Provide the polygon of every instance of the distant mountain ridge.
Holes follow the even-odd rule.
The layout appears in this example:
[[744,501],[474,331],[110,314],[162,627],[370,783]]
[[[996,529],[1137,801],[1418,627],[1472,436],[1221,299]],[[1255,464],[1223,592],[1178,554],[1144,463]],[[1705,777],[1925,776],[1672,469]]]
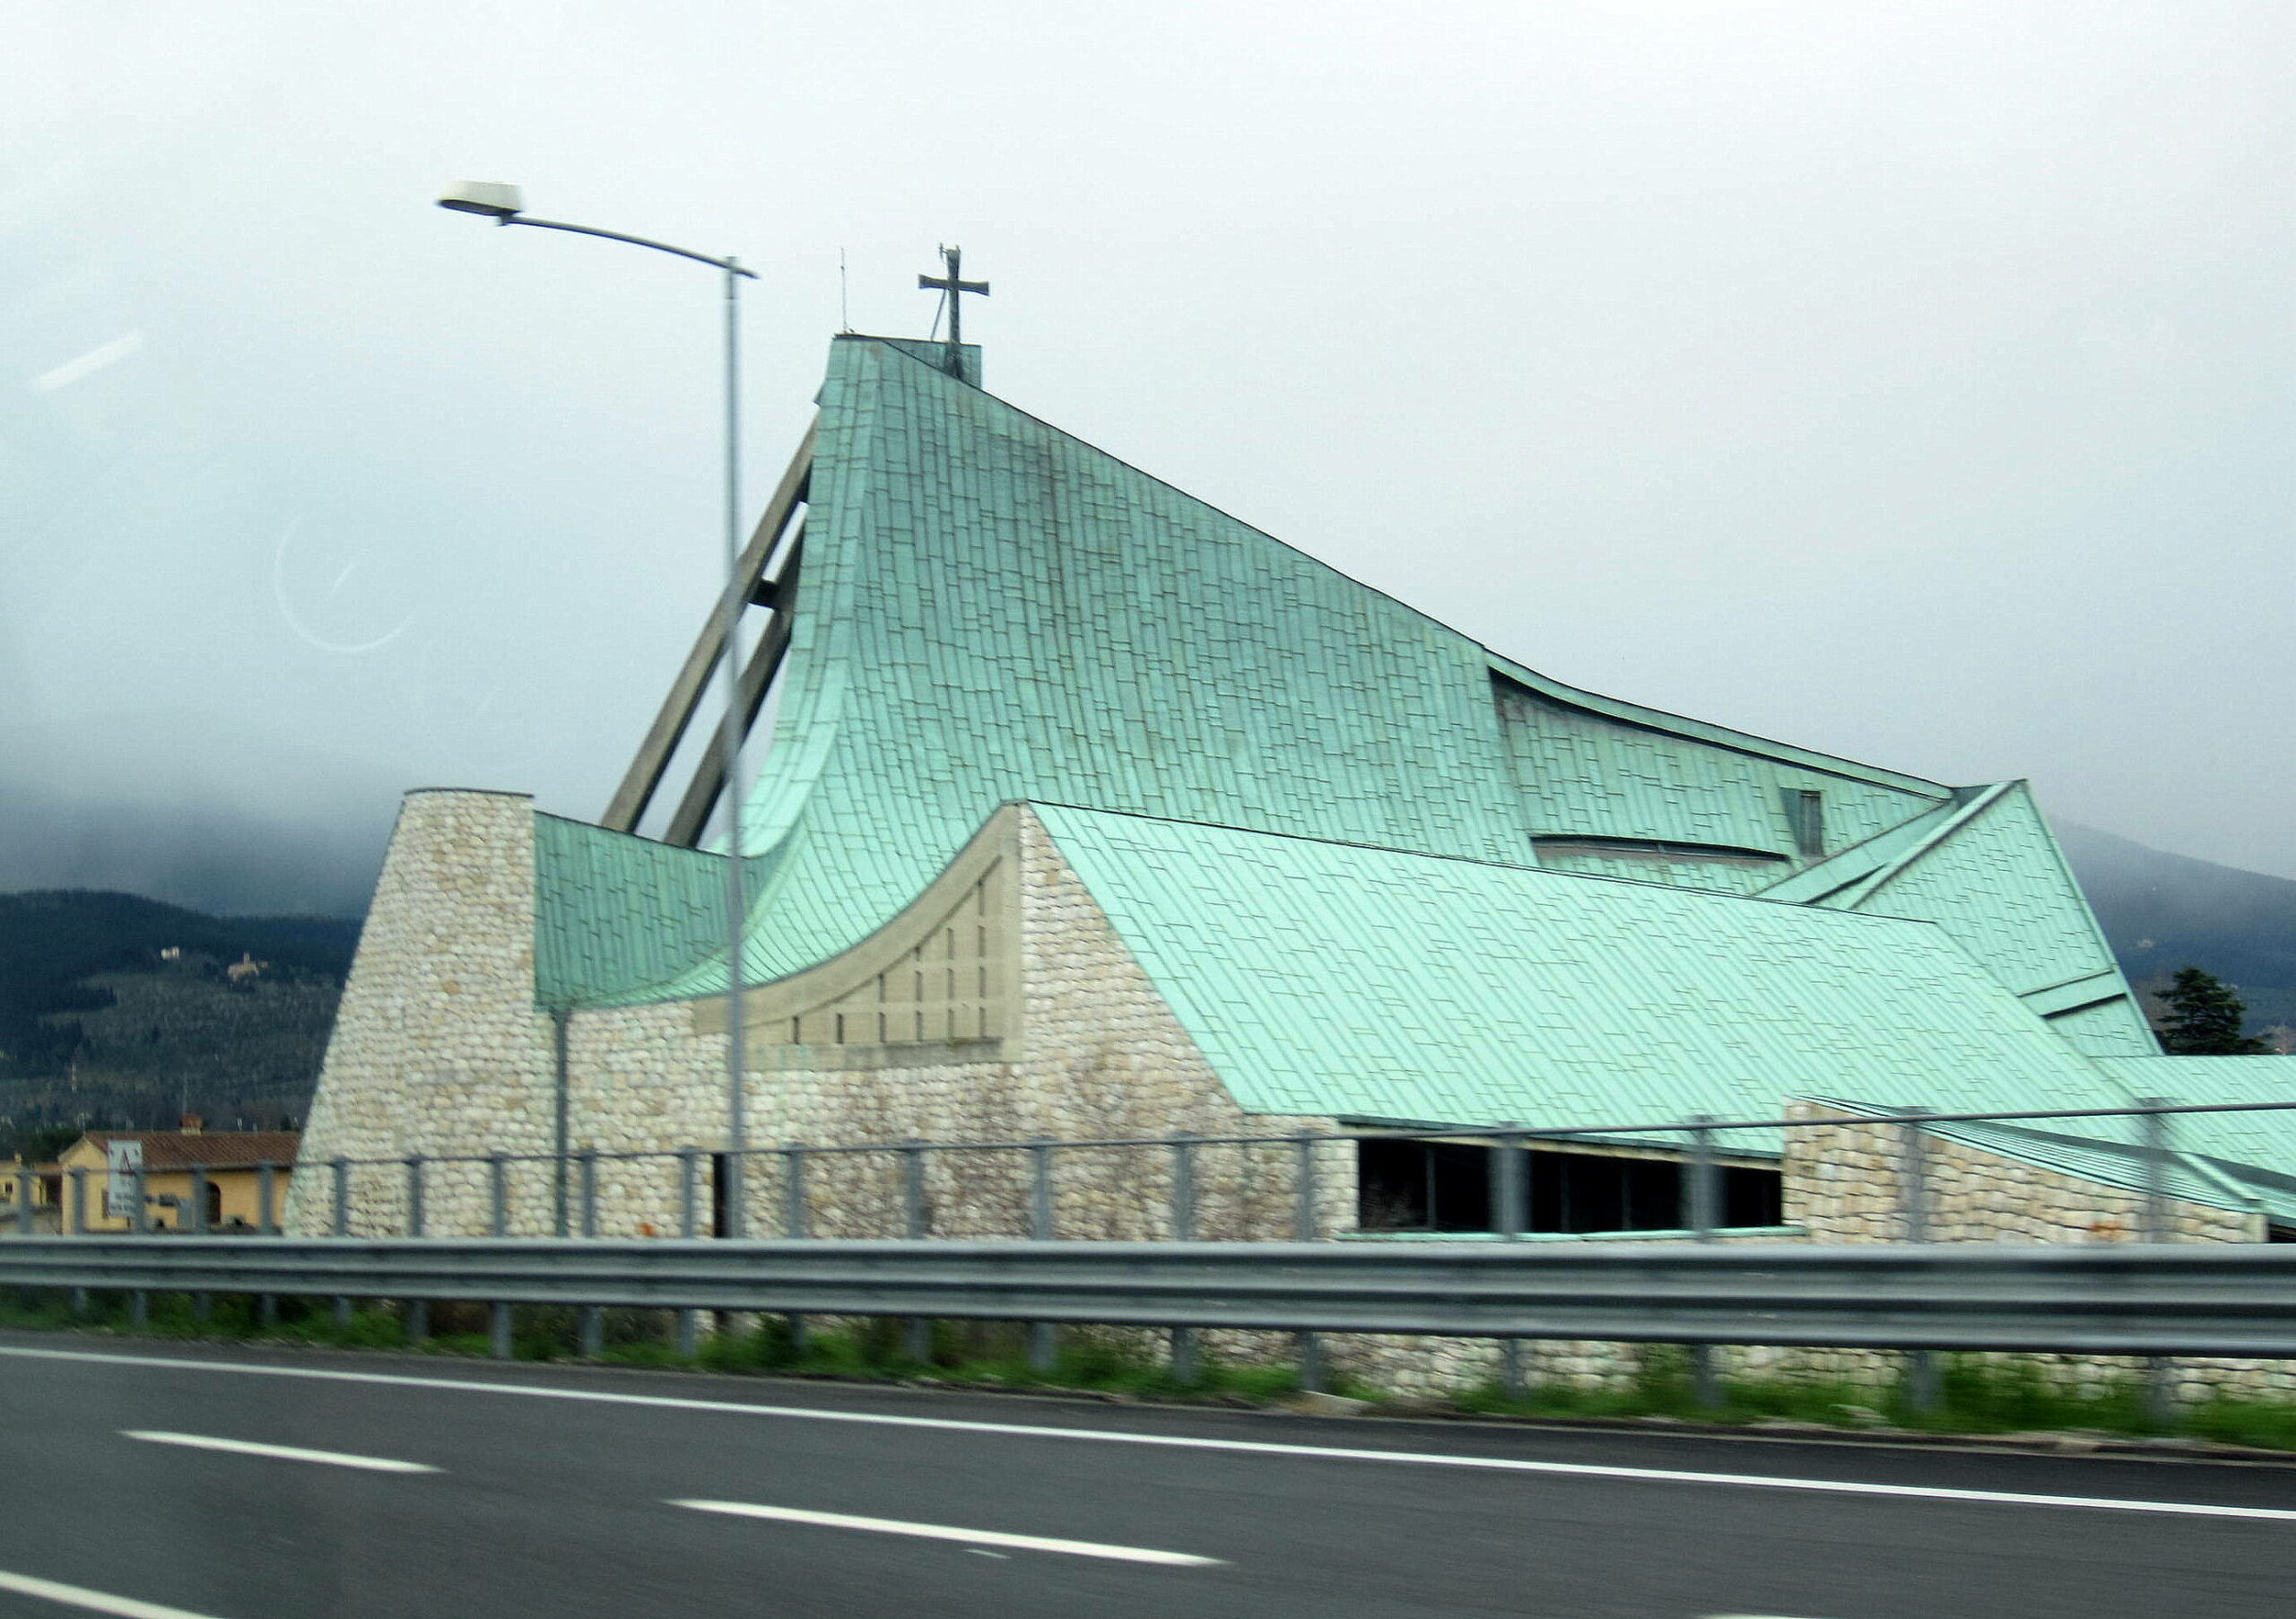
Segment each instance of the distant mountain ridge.
[[2252,1032],[2272,1025],[2296,1026],[2296,882],[2161,851],[2121,837],[2066,822],[2053,827],[2126,974],[2140,990],[2158,986],[2182,965],[2197,965],[2233,986],[2248,1007],[2248,1026]]

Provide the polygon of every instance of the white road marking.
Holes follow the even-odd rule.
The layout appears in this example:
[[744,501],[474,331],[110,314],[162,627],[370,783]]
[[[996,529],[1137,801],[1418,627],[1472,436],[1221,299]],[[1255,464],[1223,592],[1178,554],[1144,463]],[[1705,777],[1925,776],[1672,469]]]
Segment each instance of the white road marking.
[[0,1590],[126,1619],[210,1619],[205,1615],[175,1607],[32,1577],[0,1571]]
[[442,1471],[436,1467],[410,1461],[162,1431],[121,1431],[125,1437],[147,1442],[272,1458],[324,1464],[373,1471],[407,1474],[429,1474]]
[[1550,1475],[1752,1488],[1987,1505],[2059,1508],[2276,1522],[2296,1522],[2296,1510],[1796,1478],[1170,1435],[735,1403],[727,1401],[409,1375],[0,1345],[0,1356],[499,1395],[756,1417],[829,1422],[1020,1438],[1108,1443],[1318,1460],[1353,1461]]
[[1171,1566],[1202,1567],[1221,1565],[1222,1559],[1153,1549],[902,1521],[869,1517],[739,1502],[705,1500],[672,1500],[668,1504],[711,1513],[963,1543],[974,1546],[996,1546]]

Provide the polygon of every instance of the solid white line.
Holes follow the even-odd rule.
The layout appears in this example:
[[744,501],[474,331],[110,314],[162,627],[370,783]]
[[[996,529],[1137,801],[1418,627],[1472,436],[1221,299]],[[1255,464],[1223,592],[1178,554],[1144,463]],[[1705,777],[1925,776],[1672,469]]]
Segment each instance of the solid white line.
[[415,1462],[162,1431],[121,1431],[124,1436],[146,1442],[384,1472],[408,1474],[429,1474],[441,1471],[439,1467]]
[[0,1590],[126,1619],[210,1619],[187,1610],[36,1578],[0,1571]]
[[1222,1559],[1166,1551],[895,1520],[867,1517],[739,1502],[703,1500],[672,1500],[667,1504],[707,1512],[962,1543],[976,1546],[996,1546],[1172,1566],[1216,1566]]
[[1310,1459],[1370,1462],[1552,1475],[1739,1487],[1978,1504],[2059,1508],[2295,1523],[2296,1510],[1835,1481],[1168,1435],[735,1403],[726,1401],[406,1375],[0,1345],[0,1356],[345,1382],[743,1415],[1084,1442],[1099,1442]]

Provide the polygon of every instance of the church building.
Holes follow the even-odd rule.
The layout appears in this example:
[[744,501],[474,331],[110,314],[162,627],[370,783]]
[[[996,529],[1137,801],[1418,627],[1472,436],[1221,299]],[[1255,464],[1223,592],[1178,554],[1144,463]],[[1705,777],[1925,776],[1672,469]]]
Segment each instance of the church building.
[[[1726,1193],[1715,1222],[1746,1238],[1851,1240],[1898,1236],[1897,1114],[2269,1099],[2296,1077],[2296,1058],[2164,1058],[2025,783],[1944,784],[1570,688],[986,392],[975,346],[848,335],[832,341],[814,422],[612,806],[595,824],[542,813],[516,791],[422,789],[404,800],[302,1141],[303,1160],[720,1151],[728,1141],[727,991],[737,976],[749,1145],[1360,1134],[1315,1147],[1315,1230],[1364,1239],[1488,1227],[1483,1163],[1509,1125],[1583,1133],[1531,1152],[1530,1232],[1562,1237],[1678,1230],[1685,1140],[1627,1130],[1699,1117],[1808,1123],[1715,1138]],[[2081,1240],[2129,1236],[2147,1174],[2125,1119],[1936,1126],[1932,1235]],[[2183,1235],[2255,1240],[2296,1223],[2296,1133],[2280,1113],[2179,1119],[2169,1184]],[[1059,1236],[1167,1236],[1168,1152],[1065,1153]],[[1292,1236],[1298,1156],[1241,1147],[1202,1154],[1201,1236]],[[934,1155],[933,1235],[1026,1235],[1024,1189],[992,1159]],[[813,1235],[900,1235],[894,1185],[859,1156],[816,1164],[802,1213]],[[741,676],[758,776],[729,838],[713,679],[735,613],[758,627]],[[599,1230],[674,1232],[679,1162],[627,1156],[596,1171]],[[430,1231],[485,1230],[484,1165],[437,1163],[425,1196]],[[764,1153],[740,1183],[750,1232],[776,1235],[791,1193]],[[352,1229],[404,1229],[400,1177],[354,1179]],[[548,1230],[538,1162],[517,1165],[513,1229]],[[729,974],[726,862],[738,844],[745,946]],[[318,1175],[302,1174],[292,1221],[328,1230]]]

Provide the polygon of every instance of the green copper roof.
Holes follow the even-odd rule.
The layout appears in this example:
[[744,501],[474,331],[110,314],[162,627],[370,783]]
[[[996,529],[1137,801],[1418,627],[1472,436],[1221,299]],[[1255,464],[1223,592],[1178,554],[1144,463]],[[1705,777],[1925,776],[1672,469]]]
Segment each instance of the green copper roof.
[[[998,801],[1042,798],[1492,861],[1531,860],[1529,838],[1584,786],[1562,774],[1526,797],[1549,761],[1508,743],[1493,693],[1493,656],[1464,636],[939,370],[916,351],[867,337],[833,344],[810,489],[804,574],[773,737],[750,804],[744,843],[757,873],[751,980],[794,972],[863,938],[916,894]],[[1920,811],[1945,793],[1932,785],[1579,693],[1640,731],[1620,755],[1744,800],[1719,819],[1774,819],[1777,784],[1814,766],[1847,795]],[[704,967],[668,983],[631,981],[601,990],[605,999],[704,993],[723,983],[722,969]],[[1561,700],[1570,690],[1505,665],[1507,677]],[[1842,814],[1858,826],[1878,815],[1844,799]],[[1640,798],[1654,806],[1669,790],[1663,779]],[[1665,761],[1670,736],[1691,762]]]
[[1039,805],[1046,828],[1239,1104],[1248,1111],[1396,1120],[1596,1126],[1709,1114],[1762,1118],[1793,1093],[1854,1095],[1893,1106],[2005,1109],[2095,1105],[2109,1093],[2095,1066],[2074,1051],[1935,926],[1509,866],[1441,858],[1196,824]]
[[[744,837],[752,903],[747,981],[785,977],[857,944],[918,893],[1000,801],[1044,800],[1505,866],[1612,869],[1682,887],[1752,890],[1811,866],[1788,819],[1788,795],[1822,793],[1826,846],[1916,860],[1860,907],[1930,918],[1970,944],[2013,988],[2048,993],[2085,1049],[2139,1049],[2123,1015],[2082,1010],[2089,917],[2070,881],[2057,882],[2045,827],[2011,856],[1934,838],[1968,806],[1936,784],[1578,691],[1504,659],[1409,607],[979,390],[977,353],[961,380],[940,370],[941,345],[849,336],[834,343],[823,390],[788,656]],[[609,1005],[711,993],[726,981],[710,910],[719,878],[707,857],[559,828],[540,840],[538,979],[545,1005]],[[1880,860],[1854,873],[1791,897],[1839,905],[1850,877],[1878,883]]]
[[[2241,1193],[2277,1216],[2296,1222],[2296,1112],[2176,1115],[2170,1126],[2170,1147],[2196,1165],[2234,1181]],[[2296,1101],[2296,1056],[2196,1057],[2153,1055],[2109,1058],[2098,1064],[2130,1101],[2152,1096],[2187,1104]],[[2239,1207],[2239,1203],[2222,1197],[2202,1199]]]
[[665,984],[722,950],[726,933],[726,869],[723,857],[671,846],[544,814],[535,815],[536,919],[535,967],[539,1004],[554,1009],[593,1004],[638,986]]
[[1787,794],[1795,789],[1817,789],[1824,795],[1824,819],[1830,844],[1860,841],[1930,809],[1944,796],[1942,789],[1917,792],[1789,761],[1616,721],[1534,693],[1513,682],[1501,680],[1496,689],[1505,738],[1535,835],[1623,838],[1731,847],[1794,857],[1797,849],[1787,817]]
[[1763,897],[1933,921],[1947,930],[2005,987],[2030,999],[2035,1012],[2052,1016],[2058,1033],[2092,1055],[2135,1057],[2157,1053],[2158,1047],[2026,783],[2012,782],[1964,793],[1957,804],[1929,813],[1761,892]]

